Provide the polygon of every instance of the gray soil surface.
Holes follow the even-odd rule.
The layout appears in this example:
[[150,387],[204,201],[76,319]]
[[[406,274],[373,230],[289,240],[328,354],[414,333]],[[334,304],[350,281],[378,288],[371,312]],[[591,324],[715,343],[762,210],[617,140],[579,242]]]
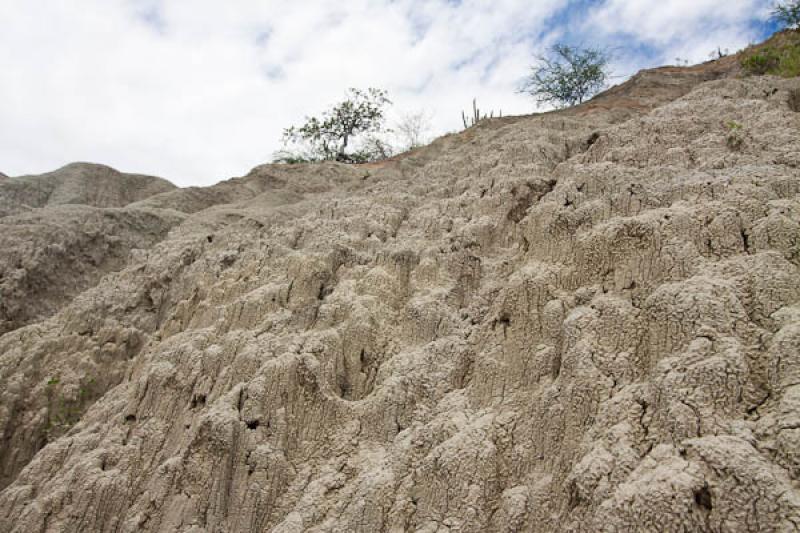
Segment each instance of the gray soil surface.
[[734,59],[695,67],[653,69],[575,109],[538,115],[489,120],[386,163],[367,165],[265,165],[213,187],[178,189],[156,178],[120,174],[104,166],[71,165],[48,175],[0,180],[0,349],[0,532],[211,532],[748,531],[796,531],[800,526],[800,115],[790,104],[800,79],[740,78]]

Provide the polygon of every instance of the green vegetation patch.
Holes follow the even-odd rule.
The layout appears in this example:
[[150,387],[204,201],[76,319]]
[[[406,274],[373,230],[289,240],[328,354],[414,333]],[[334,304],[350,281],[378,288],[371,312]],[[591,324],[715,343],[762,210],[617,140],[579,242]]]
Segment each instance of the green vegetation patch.
[[729,149],[736,151],[740,151],[744,144],[745,136],[744,138],[743,126],[739,123],[735,121],[730,121],[727,125],[728,133],[726,139],[726,143]]
[[786,78],[800,76],[800,38],[796,37],[789,41],[775,46],[766,46],[745,55],[739,62],[747,75],[763,75],[767,74],[781,76]]
[[100,395],[95,387],[96,381],[94,377],[84,376],[77,391],[65,393],[59,376],[53,376],[47,380],[45,392],[47,396],[47,419],[44,430],[45,439],[49,442],[66,432],[79,421],[86,408],[94,402]]

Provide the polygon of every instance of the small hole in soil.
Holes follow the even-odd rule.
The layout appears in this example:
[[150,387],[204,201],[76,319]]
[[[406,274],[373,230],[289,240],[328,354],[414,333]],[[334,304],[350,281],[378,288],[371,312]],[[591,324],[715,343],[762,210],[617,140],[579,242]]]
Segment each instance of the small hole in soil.
[[561,362],[562,364],[560,353],[552,360],[551,375],[554,380],[558,378],[560,374],[561,366]]
[[504,328],[510,326],[511,322],[511,320],[509,316],[505,314],[502,314],[497,318],[495,323],[500,325],[504,327]]
[[320,287],[318,293],[317,298],[319,301],[323,301],[326,298],[333,292],[333,288],[328,286],[327,285],[323,283]]
[[704,484],[702,488],[694,492],[694,500],[697,505],[709,511],[713,510],[712,497],[707,484]]
[[254,430],[259,427],[260,423],[261,422],[257,419],[249,421],[246,421],[246,425],[248,429],[253,430]]
[[790,109],[794,112],[800,112],[800,89],[794,89],[789,91],[789,97],[788,104]]
[[202,394],[197,394],[193,396],[191,406],[194,409],[198,407],[202,407],[205,406],[206,402],[206,395]]
[[131,414],[130,414],[125,417],[125,422],[127,423],[131,423],[136,422],[137,419],[135,415]]

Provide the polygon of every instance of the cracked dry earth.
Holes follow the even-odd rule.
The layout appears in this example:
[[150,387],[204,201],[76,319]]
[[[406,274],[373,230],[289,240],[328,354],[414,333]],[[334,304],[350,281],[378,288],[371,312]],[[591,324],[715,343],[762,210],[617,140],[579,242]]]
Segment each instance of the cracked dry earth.
[[[800,114],[789,108],[800,79],[739,78],[713,68],[649,70],[576,110],[489,121],[383,165],[260,166],[246,176],[206,188],[176,189],[153,178],[107,176],[108,193],[81,205],[43,202],[0,217],[2,324],[0,346],[0,532],[211,532],[744,531],[797,531],[800,519]],[[66,167],[76,188],[84,174],[112,171],[83,163]],[[0,194],[7,193],[18,178],[3,178]],[[732,121],[743,142],[730,143]]]

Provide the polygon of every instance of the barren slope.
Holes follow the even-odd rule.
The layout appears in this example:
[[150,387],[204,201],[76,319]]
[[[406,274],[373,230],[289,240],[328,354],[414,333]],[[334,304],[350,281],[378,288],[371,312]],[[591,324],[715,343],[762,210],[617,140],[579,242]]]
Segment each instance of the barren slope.
[[74,296],[97,283],[108,272],[120,269],[127,263],[132,250],[147,248],[162,238],[171,227],[182,220],[181,214],[150,209],[117,209],[126,205],[175,188],[171,183],[156,177],[120,173],[108,167],[84,163],[75,163],[43,175],[5,178],[0,181],[0,307],[0,335],[26,324],[49,316],[71,301]]
[[[0,494],[0,531],[216,531],[793,531],[800,525],[800,115],[789,108],[790,90],[800,90],[800,79],[737,79],[662,70],[646,73],[575,111],[485,122],[386,165],[265,166],[213,188],[168,191],[118,210],[122,218],[147,212],[178,217],[165,238],[126,259],[126,268],[106,276],[50,317],[0,336],[0,432],[4,490]],[[734,150],[727,141],[731,120],[742,125],[743,144]]]

